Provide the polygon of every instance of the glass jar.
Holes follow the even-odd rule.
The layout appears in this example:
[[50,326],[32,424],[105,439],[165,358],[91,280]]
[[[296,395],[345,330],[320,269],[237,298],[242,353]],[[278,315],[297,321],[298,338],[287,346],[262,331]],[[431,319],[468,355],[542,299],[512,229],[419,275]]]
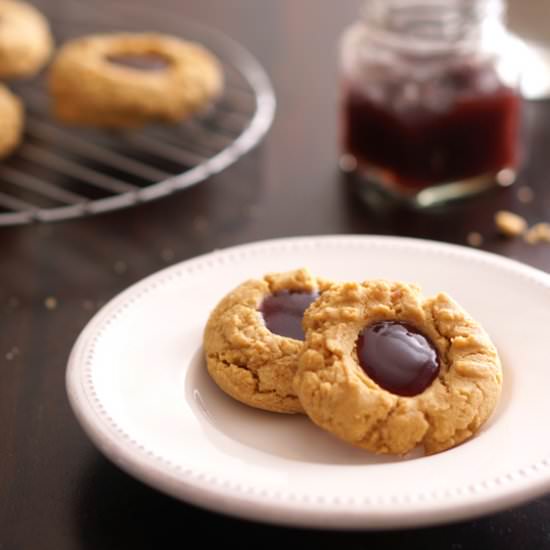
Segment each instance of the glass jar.
[[509,185],[514,181],[519,162],[520,97],[517,90],[518,73],[514,65],[504,22],[505,6],[503,0],[366,0],[361,19],[345,31],[341,46],[342,87],[341,114],[342,167],[357,172],[359,184],[421,207],[431,206],[483,190],[496,184]]

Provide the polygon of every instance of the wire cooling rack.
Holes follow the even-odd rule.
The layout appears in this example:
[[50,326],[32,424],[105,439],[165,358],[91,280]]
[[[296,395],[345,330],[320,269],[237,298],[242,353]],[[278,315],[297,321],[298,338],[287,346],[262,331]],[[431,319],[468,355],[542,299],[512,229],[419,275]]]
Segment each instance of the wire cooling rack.
[[155,30],[176,33],[183,38],[199,42],[211,50],[220,60],[224,69],[225,87],[222,97],[206,112],[178,125],[152,125],[137,131],[110,131],[72,128],[58,123],[51,113],[46,84],[47,70],[35,79],[12,86],[13,91],[23,99],[26,107],[26,128],[23,144],[10,158],[0,163],[0,226],[67,219],[119,209],[162,197],[196,184],[225,169],[257,144],[269,129],[275,112],[275,99],[271,83],[262,67],[250,53],[236,42],[215,30],[193,23],[177,21],[177,28],[143,28],[139,22],[124,22],[123,27],[87,21],[52,20],[52,28],[59,44],[69,38],[97,32]]

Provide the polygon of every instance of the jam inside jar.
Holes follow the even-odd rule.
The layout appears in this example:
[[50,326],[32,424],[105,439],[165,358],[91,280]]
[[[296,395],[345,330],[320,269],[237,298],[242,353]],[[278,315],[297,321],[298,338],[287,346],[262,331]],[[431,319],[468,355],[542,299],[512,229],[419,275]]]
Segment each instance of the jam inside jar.
[[513,182],[519,163],[519,136],[522,102],[515,86],[517,71],[506,57],[510,42],[503,24],[503,3],[499,0],[465,0],[461,3],[450,0],[369,0],[365,5],[363,20],[347,30],[342,43],[342,70],[341,133],[342,149],[361,179],[382,188],[388,193],[423,206],[429,206],[488,188],[496,184],[507,185]]

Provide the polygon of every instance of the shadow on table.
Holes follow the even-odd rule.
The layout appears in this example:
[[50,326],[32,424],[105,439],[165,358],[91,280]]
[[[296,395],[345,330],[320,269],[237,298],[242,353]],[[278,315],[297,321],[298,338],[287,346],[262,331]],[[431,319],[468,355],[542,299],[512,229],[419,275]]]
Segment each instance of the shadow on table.
[[291,543],[296,546],[333,549],[338,547],[387,549],[400,548],[431,548],[461,550],[472,548],[550,548],[550,526],[547,520],[550,512],[550,496],[517,509],[474,521],[439,527],[405,531],[343,532],[283,528],[235,519],[202,510],[175,500],[151,489],[130,477],[102,458],[97,458],[83,474],[75,521],[80,548],[85,550],[130,548],[137,549],[171,547],[175,544],[187,545],[197,534],[203,548],[221,540],[233,541],[246,548],[251,543],[262,546],[266,540],[275,546]]

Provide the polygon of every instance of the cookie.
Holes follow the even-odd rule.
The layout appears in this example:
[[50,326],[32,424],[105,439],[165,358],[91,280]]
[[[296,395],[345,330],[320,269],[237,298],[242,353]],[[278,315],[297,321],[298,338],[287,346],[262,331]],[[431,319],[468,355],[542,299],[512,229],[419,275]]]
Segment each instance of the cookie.
[[0,84],[0,158],[6,157],[18,146],[21,141],[24,123],[24,110],[21,101],[4,86]]
[[53,48],[53,41],[47,20],[36,8],[29,4],[12,0],[0,0],[0,78],[25,77],[31,76],[40,70],[49,58]]
[[483,328],[445,293],[425,299],[418,287],[398,282],[372,281],[335,285],[322,295],[306,312],[303,323],[306,337],[295,382],[295,388],[305,411],[316,424],[347,442],[377,453],[405,454],[421,444],[428,454],[448,449],[472,437],[493,411],[501,392],[502,378],[501,366],[497,351]]
[[301,326],[303,311],[331,284],[312,276],[305,268],[290,272],[269,274],[260,279],[248,280],[226,295],[211,313],[204,334],[204,351],[208,370],[211,376],[221,389],[234,398],[250,406],[270,411],[285,413],[303,412],[292,385],[297,366],[297,358],[303,347],[303,334]]
[[49,87],[56,116],[63,122],[78,125],[117,128],[127,128],[138,127],[152,121],[177,122],[204,108],[222,92],[223,76],[221,66],[214,56],[202,46],[167,35],[148,33],[141,34],[121,33],[88,36],[68,42],[61,48],[52,65],[49,77]]

